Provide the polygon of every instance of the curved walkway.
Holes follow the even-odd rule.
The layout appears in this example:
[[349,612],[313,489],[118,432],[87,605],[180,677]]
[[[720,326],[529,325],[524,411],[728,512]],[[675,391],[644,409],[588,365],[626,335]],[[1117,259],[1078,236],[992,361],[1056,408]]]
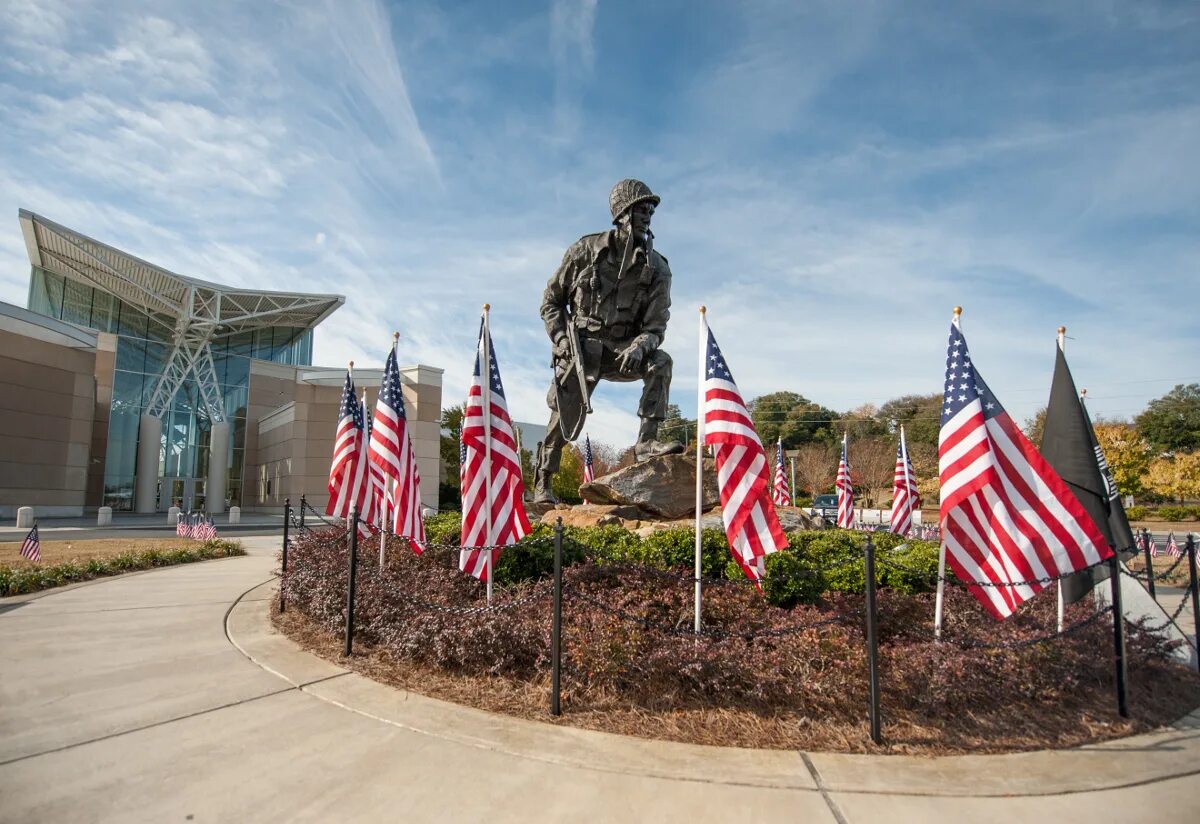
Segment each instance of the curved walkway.
[[210,820],[413,821],[671,820],[838,821],[1010,821],[1028,819],[1148,822],[1200,819],[1200,713],[1186,719],[1173,730],[1075,750],[1008,755],[939,758],[881,757],[727,749],[647,741],[507,718],[384,687],[306,653],[273,631],[267,618],[275,539],[245,539],[252,556],[158,570],[0,602],[0,821]]

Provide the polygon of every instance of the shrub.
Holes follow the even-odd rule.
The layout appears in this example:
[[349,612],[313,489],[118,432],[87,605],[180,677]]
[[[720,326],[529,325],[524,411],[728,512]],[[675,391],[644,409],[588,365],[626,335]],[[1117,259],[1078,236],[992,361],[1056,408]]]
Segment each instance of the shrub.
[[827,583],[820,569],[813,565],[810,558],[794,551],[786,550],[768,556],[766,560],[766,573],[763,583],[763,594],[767,601],[776,607],[789,608],[799,604],[814,604],[825,591]]
[[1145,520],[1149,512],[1147,506],[1137,505],[1126,509],[1127,518],[1132,521]]
[[1170,505],[1160,507],[1156,513],[1159,518],[1169,521],[1180,521],[1190,517],[1189,507],[1183,506]]

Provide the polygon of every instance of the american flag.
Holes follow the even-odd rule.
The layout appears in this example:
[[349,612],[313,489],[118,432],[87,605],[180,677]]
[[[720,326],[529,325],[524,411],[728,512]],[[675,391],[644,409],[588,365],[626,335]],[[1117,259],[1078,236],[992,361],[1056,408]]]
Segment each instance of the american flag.
[[585,436],[583,479],[585,483],[589,483],[594,480],[594,473],[592,449],[590,443],[590,436]]
[[356,393],[352,375],[349,369],[346,374],[341,401],[328,484],[329,498],[326,509],[326,515],[348,518],[354,495],[354,476],[357,468],[366,458],[361,449],[364,420],[361,407]]
[[852,528],[855,520],[854,493],[851,477],[851,470],[848,462],[847,451],[847,435],[844,433],[840,459],[836,479],[837,502],[838,506],[837,511],[836,525],[841,528]]
[[1168,536],[1165,549],[1166,549],[1166,554],[1172,557],[1180,557],[1181,553],[1173,531]]
[[176,515],[177,520],[176,535],[180,537],[188,537],[188,527],[185,514],[180,513]]
[[375,511],[376,497],[372,473],[372,464],[368,458],[369,452],[371,427],[367,411],[364,392],[363,398],[354,402],[357,408],[355,425],[357,429],[357,455],[352,467],[347,467],[346,474],[348,481],[346,487],[347,511],[335,513],[344,518],[349,517],[349,507],[353,506],[359,515],[359,532],[365,535],[377,516]]
[[420,478],[408,428],[401,384],[395,351],[393,347],[389,352],[377,400],[369,450],[370,461],[380,470],[380,477],[393,483],[386,505],[392,512],[391,526],[394,534],[406,537],[417,554],[423,553],[425,538],[424,522],[421,515]]
[[890,525],[890,531],[896,534],[907,536],[913,527],[913,511],[920,508],[920,498],[911,462],[908,455],[903,427],[901,427],[901,436],[898,446],[894,477],[893,498]]
[[705,433],[704,443],[714,449],[722,508],[722,515],[731,552],[747,576],[758,588],[765,571],[765,556],[785,548],[787,543],[769,494],[771,483],[766,453],[753,426],[750,414],[711,331],[706,328],[707,336],[703,409]]
[[[1098,528],[1069,488],[1020,430],[978,374],[956,319],[950,328],[939,444],[941,538],[948,563],[977,599],[997,619],[1005,618],[1044,586],[1035,579],[1057,577],[1089,567],[1113,555]],[[977,586],[971,581],[988,581],[992,586]]]
[[1148,534],[1146,540],[1152,557],[1157,557],[1159,554],[1159,550],[1158,545],[1152,534]]
[[[460,560],[460,569],[482,581],[489,581],[492,565],[500,553],[475,547],[506,546],[521,540],[531,529],[523,504],[523,480],[512,424],[508,411],[500,371],[485,318],[481,326],[472,381],[464,413],[462,439],[466,453],[462,473],[462,491],[463,521]],[[490,403],[485,407],[485,392]]]
[[790,506],[791,502],[787,480],[784,468],[784,458],[781,441],[780,439],[777,443],[776,467],[773,491],[773,501],[778,506]]
[[40,539],[36,522],[24,539],[21,546],[20,554],[27,559],[33,562],[40,562]]
[[200,525],[198,529],[198,533],[197,538],[201,540],[215,540],[217,537],[217,531],[214,523],[211,517],[206,517]]

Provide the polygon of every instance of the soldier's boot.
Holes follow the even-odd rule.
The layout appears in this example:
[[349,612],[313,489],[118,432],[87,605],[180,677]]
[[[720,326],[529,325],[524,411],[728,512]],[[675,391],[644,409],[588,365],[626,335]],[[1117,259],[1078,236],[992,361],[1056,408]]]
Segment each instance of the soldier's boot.
[[663,455],[678,454],[684,452],[684,445],[677,441],[671,441],[665,442],[657,440],[659,420],[650,418],[642,418],[638,440],[635,446],[635,459],[640,462]]
[[535,469],[535,474],[533,496],[533,503],[550,504],[560,503],[551,490],[551,485],[553,474],[546,470],[540,463]]

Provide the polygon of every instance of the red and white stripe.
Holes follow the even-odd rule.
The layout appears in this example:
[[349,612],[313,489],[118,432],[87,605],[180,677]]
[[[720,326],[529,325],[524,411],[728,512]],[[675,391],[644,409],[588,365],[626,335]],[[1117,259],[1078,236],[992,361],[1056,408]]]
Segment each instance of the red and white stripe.
[[777,443],[777,454],[776,467],[773,491],[773,501],[778,506],[791,506],[790,492],[784,468],[782,444],[780,439]]
[[894,475],[893,498],[890,523],[890,531],[896,534],[907,536],[913,528],[913,512],[921,506],[917,483],[907,451],[904,429],[901,427],[897,458]]
[[351,369],[347,369],[339,410],[339,418],[336,429],[333,453],[327,486],[329,495],[325,514],[344,518],[348,517],[351,503],[351,485],[348,481],[361,457],[361,421],[357,419],[355,407],[357,402]]
[[844,434],[841,454],[835,483],[837,495],[837,512],[836,525],[841,528],[849,529],[853,527],[855,518],[854,493],[847,453],[848,449],[847,435]]
[[[1045,586],[1040,583],[1015,583],[1068,574],[1099,562],[1112,555],[1102,534],[1072,492],[991,395],[985,412],[983,396],[975,396],[959,408],[950,404],[949,394],[955,394],[953,370],[973,370],[963,338],[953,327],[948,361],[947,408],[958,408],[941,426],[939,441],[939,464],[941,488],[940,518],[941,534],[947,562],[981,604],[996,618],[1004,618]],[[976,586],[972,581],[987,581],[990,586]],[[979,378],[966,378],[967,385]]]
[[499,557],[499,550],[478,549],[511,545],[526,536],[531,529],[523,504],[524,485],[515,437],[490,337],[485,313],[477,346],[476,366],[464,411],[462,438],[466,457],[461,470],[463,521],[461,537],[460,569],[482,581],[490,580],[492,566]]
[[419,554],[423,552],[425,540],[424,522],[421,515],[420,476],[409,432],[396,356],[394,347],[389,353],[379,391],[371,433],[369,457],[378,472],[377,481],[390,488],[383,502],[392,509],[391,526],[396,535],[409,538],[411,547]]
[[753,425],[751,416],[711,332],[704,323],[708,338],[708,360],[703,388],[704,442],[714,450],[726,534],[733,556],[749,579],[761,588],[760,582],[765,573],[765,559],[767,555],[785,548],[787,543],[770,496],[771,485],[768,458]]

